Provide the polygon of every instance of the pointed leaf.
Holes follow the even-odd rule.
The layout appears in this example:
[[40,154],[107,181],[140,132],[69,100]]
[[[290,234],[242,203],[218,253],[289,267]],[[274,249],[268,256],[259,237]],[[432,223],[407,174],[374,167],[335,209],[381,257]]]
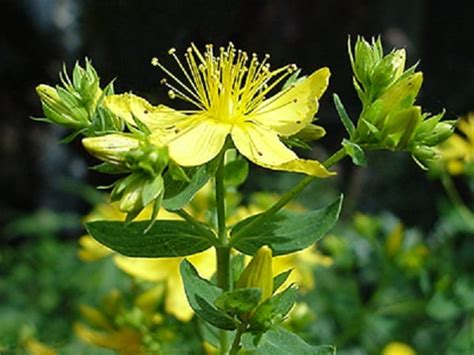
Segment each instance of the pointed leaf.
[[345,128],[349,135],[351,138],[355,129],[354,125],[341,101],[338,95],[337,94],[333,94],[334,103],[339,116]]
[[135,222],[127,224],[120,221],[97,221],[86,223],[86,227],[89,233],[98,241],[108,247],[124,255],[132,257],[146,257],[153,258],[186,256],[196,254],[209,248],[211,244],[196,228],[184,221],[172,220],[158,220],[146,234],[144,232],[150,221],[145,221]]
[[175,180],[168,171],[164,176],[165,186],[165,194],[163,202],[164,207],[169,210],[178,210],[185,206],[194,196],[209,180],[214,175],[217,168],[217,159],[207,164],[202,166],[191,168],[185,170],[187,176],[190,178],[190,182]]
[[211,324],[221,329],[232,330],[236,328],[236,325],[233,319],[224,312],[217,308],[214,304],[217,298],[222,294],[222,290],[216,286],[211,284],[208,280],[201,278],[192,264],[188,260],[183,260],[180,265],[180,270],[184,285],[187,298],[190,305],[199,317]]
[[[259,217],[261,214],[246,219],[238,223],[231,231],[231,236],[237,234],[236,238],[231,238],[230,243],[233,247],[245,254],[250,255],[254,255],[260,247],[267,245],[271,247],[274,256],[287,254],[307,248],[323,237],[335,224],[339,216],[342,205],[342,195],[337,201],[324,208],[307,212],[281,211],[270,217],[265,219],[248,229],[243,229],[252,220]],[[238,235],[240,229],[244,230]]]
[[366,161],[365,154],[362,148],[357,144],[350,141],[346,139],[343,139],[342,145],[344,146],[346,152],[351,158],[353,163],[358,166],[366,166],[367,162]]

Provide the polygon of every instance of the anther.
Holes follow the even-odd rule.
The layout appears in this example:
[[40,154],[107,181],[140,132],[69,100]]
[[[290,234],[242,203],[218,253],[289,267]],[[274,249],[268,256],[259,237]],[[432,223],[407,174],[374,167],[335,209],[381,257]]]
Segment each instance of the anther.
[[158,66],[159,61],[157,57],[153,57],[151,60],[151,64],[154,66]]
[[166,85],[167,81],[167,80],[168,79],[164,78],[160,80],[160,84],[162,85]]
[[176,51],[176,49],[174,48],[170,48],[168,52],[169,55],[173,55]]
[[168,93],[169,98],[171,99],[175,99],[176,97],[176,95],[174,91],[173,90],[169,90]]

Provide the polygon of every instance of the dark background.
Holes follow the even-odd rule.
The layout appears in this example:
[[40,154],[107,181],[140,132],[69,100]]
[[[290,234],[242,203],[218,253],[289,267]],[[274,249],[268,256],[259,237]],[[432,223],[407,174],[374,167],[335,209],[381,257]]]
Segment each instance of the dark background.
[[[473,10],[472,1],[385,0],[381,1],[265,1],[261,0],[229,1],[83,0],[1,0],[0,5],[0,133],[0,224],[41,208],[85,213],[89,207],[68,182],[75,181],[97,184],[100,178],[86,168],[94,162],[87,157],[78,140],[69,146],[57,143],[67,133],[59,128],[31,120],[30,116],[41,117],[41,106],[33,88],[40,83],[56,84],[63,62],[70,69],[76,60],[90,57],[104,84],[116,77],[116,92],[132,90],[156,103],[166,100],[164,89],[158,84],[163,75],[149,64],[153,56],[163,57],[171,46],[182,52],[191,41],[200,46],[209,43],[224,45],[230,40],[239,48],[260,54],[271,53],[273,66],[294,62],[307,73],[323,66],[330,66],[332,73],[330,86],[322,101],[318,117],[329,133],[316,149],[316,156],[324,156],[337,149],[344,133],[332,103],[331,93],[338,92],[353,118],[357,117],[359,105],[351,84],[351,72],[346,49],[348,35],[382,36],[385,48],[407,47],[409,66],[421,58],[420,68],[424,73],[424,83],[419,101],[426,111],[437,112],[445,108],[450,119],[474,109],[474,39],[472,33]],[[349,161],[343,164],[336,184],[350,196],[353,207],[367,211],[391,210],[408,224],[416,224],[428,228],[436,218],[436,198],[440,190],[439,182],[427,178],[407,154],[381,153],[369,155],[369,169],[353,168]],[[285,187],[267,178],[263,171],[257,170],[244,188],[250,190],[266,187],[277,190]]]

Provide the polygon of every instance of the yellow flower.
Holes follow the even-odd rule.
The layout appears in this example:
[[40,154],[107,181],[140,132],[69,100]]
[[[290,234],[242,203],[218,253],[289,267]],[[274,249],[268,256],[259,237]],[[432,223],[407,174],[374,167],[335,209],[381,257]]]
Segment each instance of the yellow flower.
[[458,175],[464,172],[466,164],[474,164],[474,112],[471,112],[460,120],[458,124],[458,129],[465,137],[461,134],[455,133],[445,142],[440,146],[442,158],[445,162],[449,173],[453,175]]
[[176,61],[185,78],[181,80],[154,58],[152,64],[160,67],[176,84],[169,84],[164,78],[163,83],[169,87],[169,96],[179,98],[195,106],[195,110],[177,111],[162,105],[155,107],[142,98],[129,94],[106,97],[105,106],[130,124],[135,125],[134,117],[143,122],[151,130],[150,141],[160,146],[167,145],[172,159],[182,166],[197,166],[205,163],[219,155],[229,134],[238,151],[255,164],[271,169],[298,172],[320,177],[326,177],[332,175],[318,161],[301,159],[280,141],[280,137],[287,137],[297,133],[310,124],[318,108],[318,100],[327,88],[330,73],[328,68],[323,68],[268,98],[267,97],[277,86],[295,70],[294,64],[271,70],[267,63],[268,55],[260,62],[255,54],[250,60],[246,52],[238,50],[231,44],[215,53],[211,44],[206,47],[206,51],[202,53],[192,44],[185,54],[187,69],[176,55],[173,48],[169,52]]
[[120,355],[135,354],[137,355],[144,354],[142,347],[142,336],[138,331],[128,328],[124,328],[116,330],[104,331],[94,330],[80,323],[74,323],[74,330],[77,336],[87,343],[97,346],[116,350]]
[[416,355],[416,353],[414,349],[407,344],[399,342],[392,342],[388,344],[387,344],[383,350],[381,355]]

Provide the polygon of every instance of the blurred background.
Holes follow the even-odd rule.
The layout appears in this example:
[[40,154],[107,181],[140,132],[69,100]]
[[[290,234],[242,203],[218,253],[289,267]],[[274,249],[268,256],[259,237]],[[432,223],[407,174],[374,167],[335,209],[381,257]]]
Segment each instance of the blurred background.
[[[322,99],[318,116],[328,133],[311,154],[322,159],[336,150],[345,134],[332,102],[332,93],[338,93],[352,117],[356,118],[361,108],[352,86],[352,75],[347,53],[347,36],[382,36],[384,48],[406,47],[409,66],[421,59],[419,68],[425,75],[419,102],[427,112],[437,113],[445,108],[447,119],[455,119],[474,110],[474,39],[472,35],[473,3],[469,1],[432,2],[424,0],[287,1],[281,0],[206,1],[106,0],[2,0],[0,4],[0,110],[2,118],[0,122],[0,226],[0,351],[16,351],[19,342],[31,336],[62,347],[71,339],[71,323],[77,317],[76,302],[92,299],[98,285],[106,290],[111,277],[96,278],[85,284],[84,278],[96,269],[84,268],[75,255],[77,240],[82,233],[81,220],[101,198],[92,186],[108,182],[87,168],[95,163],[83,150],[79,140],[69,145],[57,143],[68,133],[60,128],[30,120],[43,114],[34,88],[41,83],[55,85],[63,65],[70,69],[77,60],[91,59],[104,84],[115,78],[116,92],[133,91],[155,103],[168,102],[166,91],[159,83],[163,74],[149,64],[152,56],[164,57],[171,46],[183,52],[190,43],[224,45],[231,41],[240,49],[261,54],[270,53],[273,67],[294,62],[307,74],[323,66],[330,67],[332,74],[329,90]],[[307,298],[317,318],[302,331],[310,342],[335,344],[348,354],[377,354],[390,341],[405,341],[421,354],[473,354],[474,264],[470,252],[474,252],[473,231],[457,212],[439,176],[422,171],[409,156],[402,153],[379,152],[368,155],[368,168],[354,167],[348,159],[339,166],[337,179],[315,183],[299,202],[313,208],[331,201],[342,191],[346,196],[344,217],[333,238],[321,250],[336,261],[331,271],[315,271],[316,289]],[[409,272],[379,249],[396,228],[406,230],[408,247],[425,245],[429,261]],[[254,167],[253,173],[241,189],[246,192],[262,190],[282,192],[298,180],[297,176],[270,173]],[[416,304],[386,317],[376,306],[380,295],[397,298],[380,287],[382,280],[387,285],[397,283],[405,299],[416,299]],[[473,210],[472,176],[456,175],[449,180],[467,209]],[[450,342],[460,334],[464,337],[459,346]],[[417,323],[411,328],[405,329],[406,322]],[[341,301],[334,294],[347,295]]]

